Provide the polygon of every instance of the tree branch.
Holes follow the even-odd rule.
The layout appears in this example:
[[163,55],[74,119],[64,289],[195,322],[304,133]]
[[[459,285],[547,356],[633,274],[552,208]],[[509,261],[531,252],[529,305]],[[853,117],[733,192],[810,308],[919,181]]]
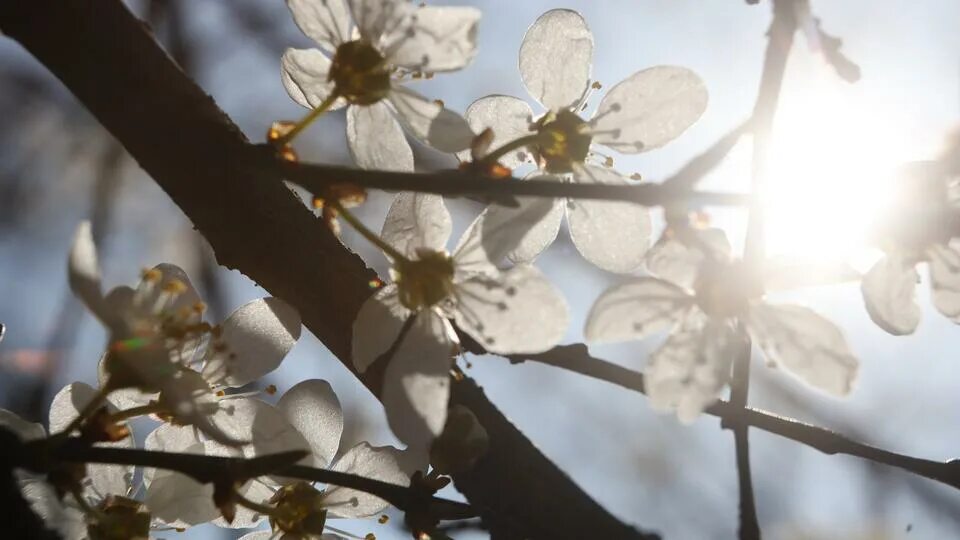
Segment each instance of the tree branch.
[[[299,309],[304,323],[348,369],[354,370],[350,358],[351,324],[362,303],[372,292],[367,284],[376,276],[356,255],[347,250],[313,214],[283,185],[279,176],[262,170],[263,152],[250,145],[229,118],[162,51],[141,22],[134,18],[119,0],[12,0],[0,3],[0,31],[20,42],[70,89],[184,211],[210,243],[223,266],[238,269],[269,291]],[[465,405],[477,415],[490,437],[490,450],[469,473],[454,476],[458,486],[499,538],[654,538],[624,524],[600,507],[542,454],[493,406],[474,382],[467,380],[453,386],[452,402]],[[382,372],[374,372],[360,380],[375,393],[381,386]]]
[[[936,481],[960,490],[960,459],[941,462],[908,456],[859,442],[827,429],[758,409],[747,407],[741,409],[721,399],[704,411],[731,424],[740,424],[756,428],[805,445],[829,455],[849,455],[903,470],[909,473]],[[643,374],[590,355],[586,346],[581,343],[556,347],[543,353],[531,355],[515,355],[503,357],[514,364],[529,361],[560,368],[583,376],[613,384],[638,393],[646,394]]]

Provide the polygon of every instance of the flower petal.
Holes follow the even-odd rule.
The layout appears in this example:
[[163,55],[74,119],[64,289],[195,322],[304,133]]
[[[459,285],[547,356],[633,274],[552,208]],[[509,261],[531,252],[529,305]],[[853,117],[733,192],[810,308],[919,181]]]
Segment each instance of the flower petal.
[[[284,87],[292,99],[302,106],[311,109],[317,107],[333,92],[335,84],[327,79],[332,61],[324,53],[316,49],[298,49],[288,48],[284,53],[281,59],[281,80]],[[346,105],[346,101],[339,98],[329,110],[340,108]]]
[[686,288],[692,288],[702,265],[705,260],[727,261],[731,252],[730,244],[724,232],[719,229],[710,228],[702,230],[681,231],[674,234],[666,233],[646,252],[645,263],[648,271],[656,276],[670,281]]
[[387,59],[391,64],[415,71],[438,72],[461,69],[471,61],[476,52],[476,32],[481,13],[478,9],[471,7],[451,7],[421,6],[412,13],[409,26],[405,25],[383,36],[384,43],[397,43],[389,52]]
[[593,141],[625,154],[642,152],[660,147],[677,137],[698,120],[706,108],[708,97],[703,81],[690,69],[674,66],[656,66],[636,73],[610,89],[600,104],[594,118],[590,123],[594,136]]
[[[83,382],[75,382],[64,387],[54,397],[50,405],[49,422],[51,433],[57,433],[64,430],[96,396],[97,390]],[[109,495],[126,496],[131,487],[134,474],[134,466],[98,464],[90,464],[87,469],[90,485],[88,491],[99,500]],[[97,446],[120,448],[133,448],[135,443],[131,436],[114,443],[98,443]],[[110,412],[116,412],[117,408],[108,402],[103,403]]]
[[[212,521],[219,517],[220,513],[213,502],[213,484],[200,484],[190,477],[180,473],[161,469],[154,472],[145,492],[144,501],[152,517],[172,527],[183,528]],[[194,454],[215,455],[215,443],[210,441],[196,443],[180,450],[181,453]]]
[[352,327],[352,358],[355,367],[361,374],[382,355],[392,347],[411,312],[400,303],[396,285],[392,284],[382,288],[366,300],[359,311]]
[[960,248],[954,240],[948,246],[942,245],[936,245],[928,250],[933,303],[938,311],[955,322],[960,322]]
[[470,147],[475,135],[463,117],[444,106],[439,102],[431,100],[403,86],[394,86],[387,98],[397,111],[397,118],[406,129],[417,139],[425,144],[442,152],[455,153]]
[[341,44],[351,39],[351,23],[350,14],[346,5],[342,0],[287,0],[287,5],[295,22],[302,32],[331,53]]
[[70,540],[87,538],[88,530],[85,514],[73,504],[72,498],[68,496],[61,500],[54,487],[45,480],[38,477],[29,477],[20,481],[21,492],[33,511],[38,515],[47,527],[57,531],[60,538]]
[[414,162],[413,153],[396,118],[388,105],[381,101],[368,106],[351,106],[347,108],[347,139],[351,155],[358,166],[365,169],[372,169],[409,172],[414,171]]
[[[579,252],[591,263],[609,272],[626,273],[635,270],[642,264],[650,243],[651,226],[650,213],[645,207],[629,202],[570,199],[567,205],[567,216],[572,241]],[[576,181],[584,183],[598,183],[614,185],[628,183],[617,172],[585,164],[575,172]]]
[[652,353],[644,372],[644,383],[652,407],[657,410],[675,412],[682,423],[692,423],[704,409],[714,402],[729,379],[733,352],[738,342],[736,331],[726,323],[715,323],[697,316],[694,321],[683,325],[670,335],[664,344]]
[[134,302],[142,310],[146,310],[139,315],[155,315],[156,306],[162,306],[164,312],[170,314],[191,313],[189,317],[181,320],[184,324],[192,324],[200,321],[201,314],[193,310],[201,301],[200,297],[187,274],[183,269],[176,265],[168,263],[162,263],[155,266],[148,274],[159,274],[159,279],[148,277],[141,280],[135,292]]
[[777,306],[761,303],[751,307],[747,320],[747,327],[753,339],[763,351],[768,361],[780,365],[809,384],[834,395],[841,396],[849,393],[856,378],[859,362],[852,354],[840,329],[832,322],[808,308],[797,306]]
[[913,333],[919,324],[921,313],[920,308],[916,300],[916,287],[919,275],[914,266],[899,256],[891,254],[878,261],[863,277],[861,289],[867,311],[873,321],[884,330],[893,335],[904,335]]
[[451,233],[452,225],[450,214],[440,195],[403,192],[395,197],[389,209],[380,235],[384,241],[409,259],[418,259],[418,250],[444,251]]
[[300,337],[301,323],[299,313],[285,302],[276,298],[262,298],[250,302],[234,311],[223,323],[220,339],[227,347],[224,351],[211,350],[212,354],[201,373],[208,383],[216,386],[239,387],[254,381],[276,369]]
[[456,271],[462,275],[489,272],[508,255],[522,249],[528,252],[535,251],[539,245],[549,243],[552,224],[549,220],[557,218],[550,213],[555,212],[556,202],[552,199],[541,197],[517,197],[518,207],[510,208],[494,205],[489,207],[476,218],[461,238],[453,254]]
[[451,357],[454,344],[447,320],[430,310],[426,310],[418,314],[415,320],[406,333],[386,368],[382,398],[389,424],[394,434],[415,452],[424,452],[435,437],[442,432],[446,419],[450,388],[450,377]]
[[549,110],[569,109],[583,96],[589,83],[593,51],[593,36],[582,16],[577,12],[566,9],[555,9],[542,14],[525,33],[519,55],[519,67],[524,85],[530,94]]
[[567,304],[561,293],[554,287],[538,269],[529,265],[518,265],[496,276],[480,275],[456,284],[457,303],[454,314],[457,325],[491,352],[502,354],[542,352],[555,346],[565,334],[569,320]]
[[210,418],[211,423],[232,439],[252,442],[240,448],[245,456],[252,457],[267,455],[275,453],[300,450],[309,452],[312,448],[305,438],[287,419],[283,413],[274,406],[254,398],[228,398],[219,402],[218,410]]
[[313,379],[303,381],[290,388],[279,400],[277,407],[287,420],[309,443],[312,453],[311,466],[325,468],[330,464],[338,449],[343,429],[343,417],[341,405],[330,384],[326,380]]
[[414,6],[406,0],[347,0],[354,20],[362,37],[370,43],[377,44],[386,31],[392,29],[406,28],[410,25],[407,20],[415,10]]
[[695,299],[690,293],[678,286],[662,279],[643,277],[607,289],[594,303],[587,318],[584,333],[587,340],[596,343],[603,343],[642,339],[662,330],[672,327],[682,320],[695,304]]
[[[493,136],[489,149],[494,150],[514,140],[532,133],[531,126],[533,122],[533,111],[526,101],[511,96],[501,95],[490,95],[474,101],[466,110],[465,119],[473,132],[480,133],[487,128],[493,129]],[[530,153],[522,149],[506,154],[498,160],[501,164],[512,169],[531,159]],[[473,158],[469,149],[457,154],[461,161],[468,161]]]
[[101,285],[101,275],[96,248],[92,235],[91,222],[84,221],[79,224],[75,233],[72,246],[68,258],[68,281],[71,289],[74,293],[87,307],[90,311],[102,321],[109,324],[109,315],[105,305]]
[[[409,473],[403,467],[402,451],[391,446],[373,447],[368,442],[361,442],[349,450],[334,463],[331,470],[360,476],[402,486],[409,486]],[[330,507],[330,513],[334,516],[344,518],[360,518],[369,517],[381,512],[389,506],[387,502],[370,494],[357,490],[331,485],[323,495],[323,504]]]

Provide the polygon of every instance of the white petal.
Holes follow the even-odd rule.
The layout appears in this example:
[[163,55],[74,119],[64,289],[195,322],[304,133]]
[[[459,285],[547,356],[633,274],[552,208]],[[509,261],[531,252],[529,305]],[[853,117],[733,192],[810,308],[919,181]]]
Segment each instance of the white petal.
[[531,253],[539,244],[549,243],[552,224],[551,212],[555,212],[556,202],[552,199],[541,197],[516,197],[519,207],[511,208],[496,206],[489,207],[475,219],[465,232],[454,252],[455,267],[458,273],[467,274],[490,271],[492,267],[502,262],[507,255],[521,249]]
[[[480,133],[487,128],[492,129],[494,136],[488,150],[494,150],[518,138],[532,134],[531,125],[533,121],[533,111],[526,101],[511,96],[501,95],[491,95],[479,99],[473,102],[466,111],[465,118],[473,132]],[[499,159],[500,164],[512,169],[531,159],[529,152],[522,149],[507,154]],[[469,149],[457,154],[461,161],[468,161],[473,158]]]
[[213,354],[203,369],[202,375],[210,384],[219,386],[240,387],[256,380],[277,368],[299,338],[301,330],[300,314],[285,302],[276,298],[261,298],[248,303],[234,311],[223,323],[220,338],[227,347],[225,351]]
[[852,354],[840,329],[827,319],[807,308],[799,306],[776,306],[765,304],[758,304],[751,307],[747,320],[747,326],[752,338],[764,352],[768,362],[780,365],[809,384],[834,395],[842,396],[850,392],[857,374],[859,362]]
[[555,110],[568,108],[575,104],[586,91],[590,76],[593,50],[593,37],[583,17],[575,11],[564,9],[555,9],[542,14],[525,33],[520,51],[519,67],[523,82],[529,93],[547,108]]
[[[322,52],[316,49],[296,49],[288,48],[284,53],[281,59],[281,79],[284,87],[292,99],[302,106],[308,108],[318,107],[334,90],[334,83],[328,80],[328,74],[331,63],[330,59]],[[330,109],[334,109],[342,107],[346,104],[345,100],[338,99]]]
[[442,152],[453,153],[470,147],[475,135],[463,117],[440,104],[402,86],[394,86],[387,98],[397,111],[398,120],[413,136],[425,144]]
[[[227,522],[222,516],[212,522],[215,526],[235,529],[255,527],[264,521],[268,516],[238,504],[236,507],[234,518],[231,522]],[[275,492],[273,488],[259,479],[255,479],[246,482],[238,488],[238,492],[247,499],[262,504],[267,505]]]
[[[63,431],[80,413],[85,406],[92,401],[97,392],[93,387],[81,382],[75,382],[64,387],[54,396],[50,407],[49,422],[51,433],[57,433]],[[89,492],[95,495],[98,500],[110,495],[126,496],[131,486],[134,473],[134,466],[91,464],[88,468],[88,477],[91,482]],[[133,439],[129,437],[120,441],[108,444],[102,442],[97,446],[124,448],[131,448],[135,445]],[[110,412],[116,412],[117,408],[108,402],[104,402]]]
[[701,79],[689,69],[673,66],[657,66],[636,73],[610,89],[600,104],[594,118],[590,123],[595,134],[593,141],[623,153],[636,153],[658,148],[677,137],[698,120],[706,108],[708,97],[706,89]]
[[20,481],[20,488],[24,498],[30,505],[31,509],[39,516],[47,527],[56,530],[60,537],[66,540],[78,540],[86,538],[88,529],[84,513],[73,505],[72,497],[68,496],[62,502],[53,486],[45,480],[38,478],[29,478]]
[[[409,473],[402,468],[402,451],[391,446],[373,447],[367,442],[361,442],[349,450],[332,465],[331,470],[360,476],[402,486],[409,486]],[[369,517],[381,512],[389,506],[387,502],[365,492],[337,486],[329,486],[323,497],[323,504],[330,507],[330,513],[334,516],[345,518],[358,518]]]
[[[515,249],[507,254],[507,258],[514,263],[531,263],[548,247],[554,242],[557,237],[564,215],[567,201],[563,199],[554,199],[550,208],[546,215],[530,226],[526,233]],[[507,207],[494,207],[504,209]]]
[[310,445],[303,436],[276,407],[254,398],[236,398],[220,400],[217,412],[210,417],[210,422],[218,429],[232,439],[242,441],[251,441],[252,443],[242,447],[243,454],[249,457],[266,455],[281,452],[299,450],[310,451]]
[[[221,514],[212,501],[214,487],[210,484],[201,484],[186,475],[167,470],[156,470],[145,492],[144,502],[150,512],[151,516],[172,527],[183,528],[208,522],[217,518]],[[183,453],[196,454],[212,454],[212,442],[199,443],[183,449]]]
[[413,153],[398,122],[387,104],[381,101],[368,106],[351,106],[347,108],[347,137],[349,149],[356,164],[360,167],[366,169],[412,172],[414,168]]
[[867,311],[873,321],[884,330],[894,335],[904,335],[912,333],[918,326],[921,315],[920,308],[916,300],[916,288],[919,276],[913,264],[896,255],[890,254],[879,261],[862,277],[861,290]]
[[951,242],[949,246],[937,245],[928,250],[933,304],[942,314],[955,322],[960,322],[960,249],[955,242]]
[[275,540],[275,533],[269,530],[261,530],[259,531],[255,531],[242,536],[237,540]]
[[327,50],[333,52],[337,46],[350,39],[351,22],[349,11],[343,0],[287,0],[287,5],[297,25],[302,32]]
[[[178,314],[185,312],[191,312],[191,317],[182,320],[187,324],[199,322],[201,318],[200,314],[193,312],[193,308],[202,300],[185,271],[177,265],[162,262],[151,270],[160,273],[160,281],[141,280],[135,292],[135,300],[141,309],[151,311],[157,306],[162,306],[165,313]],[[172,289],[175,283],[183,286],[183,292],[172,296],[166,291]]]
[[[642,264],[650,242],[651,227],[650,214],[645,207],[629,202],[570,199],[567,205],[567,216],[572,241],[580,253],[591,263],[610,272],[625,273],[635,270]],[[576,172],[576,181],[584,183],[598,183],[614,185],[627,183],[617,172],[598,167],[585,165]]]
[[395,197],[388,211],[381,233],[382,239],[406,257],[412,259],[418,259],[418,250],[444,251],[451,233],[452,223],[450,215],[440,195],[403,192]]
[[103,294],[101,288],[101,275],[96,248],[92,235],[91,225],[89,221],[83,221],[79,225],[75,233],[71,250],[68,259],[68,281],[71,289],[93,314],[107,323],[105,317],[110,317],[105,310]]
[[362,373],[395,343],[406,320],[412,313],[400,303],[396,285],[392,284],[382,288],[364,302],[353,324],[352,336],[352,355],[353,363],[358,372]]
[[309,444],[312,452],[311,466],[325,468],[330,464],[338,449],[343,429],[343,417],[341,405],[334,391],[327,381],[315,379],[300,382],[285,393],[278,402],[277,407],[292,426],[303,435]]
[[723,230],[711,228],[697,231],[681,232],[677,234],[664,234],[648,251],[645,258],[645,264],[650,273],[687,288],[692,288],[699,272],[702,263],[706,260],[726,261],[732,249]]
[[347,0],[354,20],[363,38],[371,43],[378,44],[384,32],[391,29],[406,28],[409,23],[408,18],[415,10],[414,6],[406,0]]
[[0,409],[0,426],[7,428],[16,433],[21,440],[25,442],[38,439],[42,439],[46,436],[46,432],[41,424],[27,421],[11,411]]
[[596,300],[589,313],[584,332],[586,339],[592,342],[601,343],[631,340],[640,340],[657,332],[675,326],[695,304],[695,299],[690,293],[674,284],[660,279],[644,277],[609,288]]
[[436,72],[456,70],[464,67],[471,61],[476,52],[476,32],[481,13],[478,9],[471,7],[450,7],[420,6],[411,16],[409,25],[398,28],[389,35],[384,35],[384,41],[397,43],[391,49],[387,59],[391,64],[415,71]]
[[451,339],[447,321],[432,311],[428,310],[420,313],[404,337],[386,368],[382,398],[390,426],[396,437],[416,451],[423,451],[443,429],[446,420],[450,386],[451,355],[454,343]]
[[529,265],[519,265],[496,276],[481,275],[456,284],[457,303],[454,314],[458,326],[468,333],[489,351],[502,354],[525,353],[538,353],[554,347],[562,338],[566,331],[569,319],[567,305],[562,295],[537,268]]
[[734,347],[737,343],[737,333],[727,324],[701,320],[682,326],[669,336],[665,343],[652,353],[644,372],[644,383],[652,407],[657,410],[675,412],[681,422],[692,423],[704,409],[714,402],[729,379]]

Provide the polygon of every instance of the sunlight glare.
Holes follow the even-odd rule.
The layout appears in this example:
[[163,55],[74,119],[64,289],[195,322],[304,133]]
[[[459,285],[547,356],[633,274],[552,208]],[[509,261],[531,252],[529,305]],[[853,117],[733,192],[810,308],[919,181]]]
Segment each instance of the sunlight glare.
[[786,84],[784,88],[796,88],[794,92],[784,93],[773,130],[764,199],[768,255],[809,261],[843,261],[859,266],[854,260],[872,257],[866,236],[870,224],[890,198],[895,171],[909,158],[904,144],[905,132],[894,125],[893,110],[867,100],[858,86],[842,82],[825,66],[816,65],[803,70],[790,70],[803,77],[799,84]]

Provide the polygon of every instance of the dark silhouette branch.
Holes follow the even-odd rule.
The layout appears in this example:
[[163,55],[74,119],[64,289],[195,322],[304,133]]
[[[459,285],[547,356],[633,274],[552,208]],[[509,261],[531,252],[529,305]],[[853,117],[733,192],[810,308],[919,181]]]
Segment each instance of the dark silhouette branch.
[[[828,455],[847,455],[900,469],[918,476],[934,480],[960,490],[960,460],[942,462],[908,456],[863,443],[831,430],[755,408],[734,406],[723,400],[719,400],[704,411],[729,423],[749,426],[808,446]],[[532,355],[516,355],[504,357],[512,363],[535,362],[563,369],[583,376],[613,384],[638,393],[645,394],[643,374],[593,356],[583,344],[562,345],[543,353]]]
[[[299,309],[304,323],[349,370],[352,320],[371,291],[368,284],[377,275],[351,252],[284,186],[278,173],[264,166],[264,153],[250,143],[210,98],[172,62],[141,23],[117,0],[70,0],[15,0],[0,3],[0,31],[18,41],[57,76],[113,135],[168,194],[209,241],[221,265],[240,270],[271,293]],[[455,475],[456,484],[489,525],[497,538],[655,538],[620,522],[579,488],[503,416],[470,379],[454,385],[452,399],[473,411],[490,436],[490,451],[467,473]],[[375,393],[381,386],[382,372],[373,371],[360,379]]]

